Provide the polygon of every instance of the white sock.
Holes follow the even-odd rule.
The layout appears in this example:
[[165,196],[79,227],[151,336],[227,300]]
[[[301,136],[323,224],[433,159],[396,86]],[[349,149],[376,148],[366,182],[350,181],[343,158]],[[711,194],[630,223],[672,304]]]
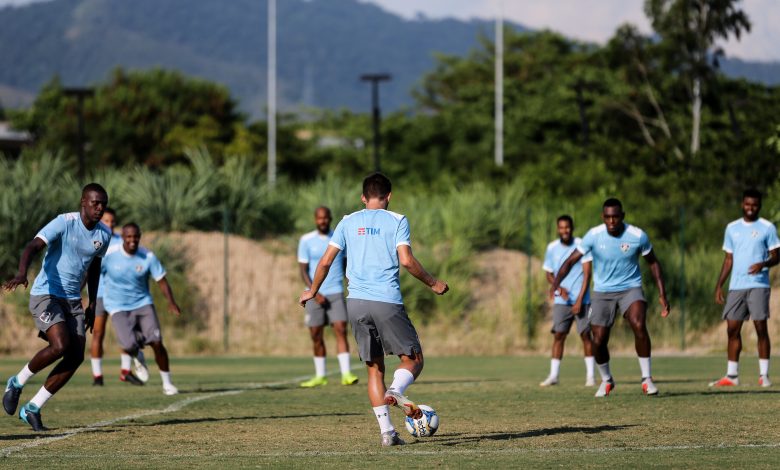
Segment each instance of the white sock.
[[170,372],[160,371],[160,375],[162,380],[163,386],[164,387],[168,386],[172,386],[171,376]]
[[402,395],[408,387],[414,382],[414,377],[412,373],[406,369],[400,368],[394,372],[393,381],[390,388],[396,391]]
[[49,392],[42,386],[34,397],[29,401],[40,408],[42,408],[45,404],[52,396],[53,395]]
[[326,357],[313,357],[315,368],[315,375],[318,377],[322,377],[326,376]]
[[738,361],[727,361],[727,376],[735,377],[738,376],[738,368],[739,364]]
[[337,353],[337,357],[342,376],[350,372],[350,356],[349,352]]
[[638,357],[639,364],[640,366],[642,379],[651,377],[651,357]]
[[91,363],[93,375],[95,377],[99,377],[103,375],[102,370],[102,358],[91,358]]
[[120,356],[120,369],[124,371],[129,371],[131,368],[132,361],[132,357],[129,354],[123,353]]
[[395,429],[391,421],[389,413],[389,407],[386,405],[378,406],[372,408],[379,424],[381,434],[382,433],[389,432]]
[[586,356],[584,359],[586,367],[586,377],[589,378],[593,378],[594,374],[595,360],[593,356]]
[[16,376],[16,380],[18,384],[24,386],[29,379],[35,375],[29,368],[29,363],[22,368],[22,369]]
[[769,359],[759,359],[759,363],[760,375],[763,376],[768,376],[769,364]]
[[602,381],[609,381],[612,377],[610,372],[609,363],[608,361],[607,363],[603,364],[596,364],[602,379]]
[[553,358],[551,359],[550,368],[550,377],[558,379],[560,367],[561,361],[560,359]]

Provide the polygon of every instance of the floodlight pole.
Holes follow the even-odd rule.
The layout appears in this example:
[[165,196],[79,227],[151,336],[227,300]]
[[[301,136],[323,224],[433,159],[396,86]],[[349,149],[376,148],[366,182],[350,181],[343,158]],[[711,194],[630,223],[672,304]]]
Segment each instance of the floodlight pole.
[[268,102],[267,135],[268,147],[267,151],[268,155],[268,182],[270,186],[274,186],[276,179],[276,110],[277,106],[276,99],[276,0],[268,0],[268,65],[267,63]]
[[503,166],[504,157],[503,138],[504,117],[503,114],[503,51],[504,47],[503,32],[503,7],[499,3],[499,11],[496,18],[495,33],[495,82],[494,86],[495,90],[495,112],[494,123],[495,129],[494,156],[496,166]]
[[372,88],[372,102],[373,124],[373,154],[375,171],[381,171],[380,158],[380,142],[381,136],[380,129],[381,113],[379,105],[379,83],[383,81],[388,81],[392,78],[390,74],[364,74],[359,78],[363,81],[371,82]]
[[83,111],[83,105],[85,99],[94,95],[94,90],[91,88],[82,88],[72,87],[63,89],[63,94],[68,97],[75,97],[77,101],[78,138],[78,175],[80,179],[83,179],[85,174],[85,129]]

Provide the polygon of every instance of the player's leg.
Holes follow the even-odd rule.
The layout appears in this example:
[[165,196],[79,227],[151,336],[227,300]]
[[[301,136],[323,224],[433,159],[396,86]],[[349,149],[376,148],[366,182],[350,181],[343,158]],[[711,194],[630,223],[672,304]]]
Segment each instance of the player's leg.
[[117,341],[122,351],[120,358],[120,381],[134,385],[143,385],[142,381],[132,373],[132,357],[136,355],[140,346],[135,331],[135,321],[130,311],[122,311],[111,314],[111,320]]
[[648,395],[657,395],[658,391],[652,379],[651,362],[651,342],[649,332],[647,328],[646,321],[647,303],[643,300],[637,300],[631,304],[625,313],[625,317],[635,336],[635,347],[641,372],[643,392]]
[[326,354],[326,348],[324,340],[324,329],[327,322],[327,318],[325,308],[313,299],[307,302],[305,306],[306,314],[306,320],[305,322],[308,327],[313,349],[313,360],[315,368],[315,375],[310,379],[300,383],[300,387],[309,388],[327,385]]
[[714,381],[709,384],[710,387],[734,386],[739,385],[739,358],[742,347],[741,331],[743,321],[749,320],[749,312],[747,302],[747,298],[748,290],[730,290],[727,295],[726,301],[723,309],[722,318],[726,321],[727,343],[727,371],[725,376],[718,380]]
[[162,382],[163,393],[166,395],[174,395],[178,394],[178,388],[172,383],[169,362],[169,356],[162,337],[160,324],[154,305],[147,305],[134,311],[135,321],[137,328],[140,332],[145,344],[150,346],[154,352],[155,360],[158,366]]
[[327,297],[329,302],[329,308],[327,312],[327,316],[331,324],[336,337],[337,347],[337,358],[342,378],[341,381],[342,385],[352,385],[358,383],[358,377],[352,373],[350,366],[350,360],[349,345],[347,337],[347,314],[346,305],[342,294],[336,294]]
[[103,299],[97,299],[90,351],[91,353],[91,364],[93,376],[93,385],[99,386],[103,386],[102,358],[104,354],[103,344],[107,319],[107,315],[103,306]]
[[590,322],[592,337],[592,344],[595,362],[601,377],[602,381],[595,395],[597,397],[603,397],[608,396],[615,387],[615,383],[611,373],[609,364],[610,356],[608,348],[608,344],[612,325],[614,324],[617,306],[617,298],[618,294],[612,293],[607,293],[593,292],[591,299],[592,303],[589,312]]
[[564,305],[553,305],[553,323],[551,331],[553,335],[553,340],[550,364],[550,371],[548,377],[538,385],[544,387],[558,384],[560,365],[563,356],[565,341],[569,331],[573,322],[573,318],[571,314],[571,307]]
[[770,340],[768,330],[768,324],[767,320],[756,320],[754,323],[758,340],[757,345],[759,361],[759,373],[760,371],[759,384],[763,387],[767,387],[771,386],[771,382],[769,379],[769,363],[771,348]]
[[582,341],[583,345],[584,360],[586,367],[586,386],[590,387],[595,385],[594,373],[595,365],[595,360],[593,354],[593,349],[591,328],[587,313],[589,309],[588,305],[583,306],[583,310],[575,319],[577,323],[577,330]]

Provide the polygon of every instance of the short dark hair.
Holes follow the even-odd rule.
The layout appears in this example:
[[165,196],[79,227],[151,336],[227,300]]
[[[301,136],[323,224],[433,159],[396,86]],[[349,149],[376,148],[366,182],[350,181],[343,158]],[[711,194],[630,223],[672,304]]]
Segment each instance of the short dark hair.
[[376,198],[383,198],[390,194],[392,188],[391,181],[383,174],[379,172],[375,172],[366,177],[363,181],[363,194],[367,199]]
[[762,199],[762,193],[758,190],[754,188],[748,188],[750,189],[746,189],[743,193],[743,199],[747,198],[751,198],[758,199],[760,203]]
[[109,214],[114,215],[112,216],[116,217],[116,211],[112,208],[109,207],[104,210],[104,214],[108,213]]
[[329,207],[322,205],[323,206],[319,206],[315,209],[314,213],[315,217],[320,210],[324,210],[326,211],[328,215],[332,217],[332,212]]
[[141,230],[140,227],[137,223],[133,222],[129,222],[129,223],[124,224],[122,228],[123,230],[126,228],[135,228],[140,234]]
[[613,207],[619,207],[622,212],[623,207],[621,201],[616,198],[608,198],[603,204],[602,208]]
[[560,216],[557,219],[557,223],[559,223],[562,221],[567,221],[573,229],[574,225],[574,223],[572,217],[569,215],[565,214]]
[[87,193],[92,192],[96,192],[101,193],[107,196],[108,196],[107,192],[103,186],[97,183],[93,182],[88,184],[83,187],[82,192],[82,197],[86,195]]

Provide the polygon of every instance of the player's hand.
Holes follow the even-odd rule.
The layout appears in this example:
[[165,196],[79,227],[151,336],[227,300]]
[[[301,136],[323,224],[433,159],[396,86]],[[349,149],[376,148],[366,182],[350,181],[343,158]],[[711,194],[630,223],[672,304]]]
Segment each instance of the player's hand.
[[718,304],[723,305],[725,302],[725,300],[722,289],[719,285],[715,291],[715,302]]
[[671,312],[671,308],[669,303],[665,296],[659,296],[659,300],[662,306],[661,316],[664,318],[668,317]]
[[753,275],[759,274],[764,268],[765,266],[763,262],[759,262],[761,263],[756,263],[750,266],[748,272],[748,274]]
[[559,294],[562,299],[566,301],[570,300],[569,299],[569,293],[565,288],[561,287],[559,287]]
[[437,279],[431,287],[434,293],[438,295],[442,295],[447,292],[449,288],[448,284],[444,281],[439,280]]
[[327,308],[329,303],[328,299],[326,297],[319,293],[317,293],[314,298],[317,303],[324,308]]
[[85,312],[85,322],[86,330],[92,334],[95,320],[95,304],[91,304],[86,307]]
[[303,291],[299,298],[299,304],[303,307],[305,306],[306,302],[314,298],[316,296],[311,291],[307,289],[307,290]]
[[2,285],[2,288],[7,291],[14,291],[19,285],[23,285],[26,289],[28,285],[27,275],[16,274],[16,276]]
[[576,316],[580,314],[582,309],[582,302],[580,301],[575,303],[572,307],[571,312],[572,316]]
[[181,315],[181,311],[179,306],[175,303],[172,303],[168,305],[168,312],[176,316],[180,316]]

